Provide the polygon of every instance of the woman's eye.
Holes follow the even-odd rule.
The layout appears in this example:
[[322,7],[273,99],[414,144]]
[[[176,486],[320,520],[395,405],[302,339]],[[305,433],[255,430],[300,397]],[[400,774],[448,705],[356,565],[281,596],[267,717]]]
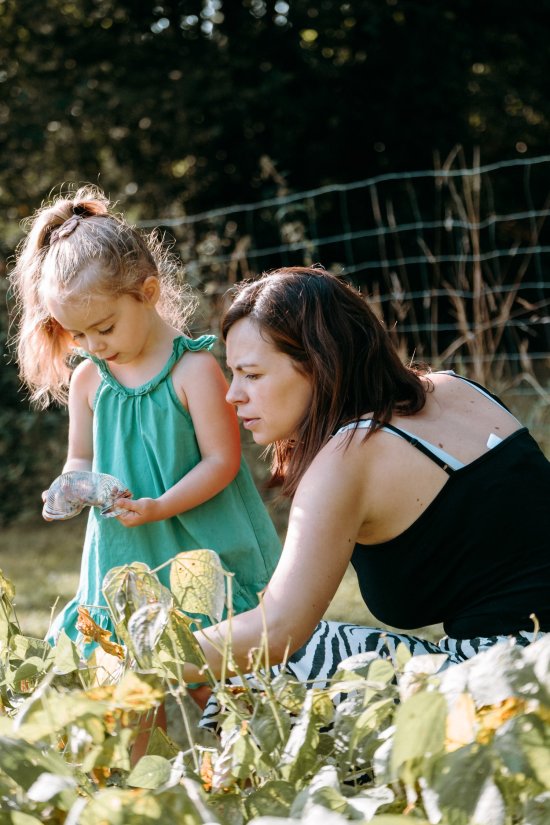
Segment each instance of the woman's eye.
[[83,337],[81,333],[73,333],[72,336],[73,340],[77,341],[78,340]]
[[108,328],[104,330],[100,330],[99,333],[101,335],[106,335],[110,334],[113,330],[114,329],[114,325],[113,325]]
[[246,373],[245,378],[249,380],[254,380],[258,378],[259,376],[256,374],[247,374]]

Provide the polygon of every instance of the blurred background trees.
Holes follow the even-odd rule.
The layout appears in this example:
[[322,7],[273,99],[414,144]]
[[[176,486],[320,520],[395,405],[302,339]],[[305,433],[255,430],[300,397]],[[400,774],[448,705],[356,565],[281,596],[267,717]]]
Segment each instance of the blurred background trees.
[[367,177],[379,172],[431,168],[435,152],[446,156],[456,143],[466,148],[481,144],[484,163],[522,153],[539,154],[548,148],[550,124],[550,53],[547,47],[550,1],[528,0],[520,6],[507,0],[360,0],[348,2],[300,0],[51,0],[39,5],[33,0],[3,0],[0,4],[0,212],[10,227],[3,240],[10,245],[18,234],[18,223],[61,181],[97,181],[141,217],[156,217],[260,198],[276,190],[279,185],[264,160],[267,156],[292,190]]
[[[528,0],[520,5],[509,0],[317,0],[44,0],[0,0],[0,264],[3,274],[22,232],[21,221],[64,183],[93,182],[104,188],[133,221],[162,220],[332,183],[346,183],[382,173],[434,168],[459,143],[469,159],[478,146],[483,164],[543,154],[550,144],[550,51],[548,47],[550,0]],[[7,358],[7,299],[0,304],[0,339],[3,346],[0,455],[4,469],[0,481],[0,516],[8,517],[21,510],[27,484],[36,490],[38,476],[59,468],[65,441],[56,434],[64,425],[59,413],[34,415],[18,392],[17,372]],[[500,197],[499,209],[513,211],[517,194],[512,187]]]

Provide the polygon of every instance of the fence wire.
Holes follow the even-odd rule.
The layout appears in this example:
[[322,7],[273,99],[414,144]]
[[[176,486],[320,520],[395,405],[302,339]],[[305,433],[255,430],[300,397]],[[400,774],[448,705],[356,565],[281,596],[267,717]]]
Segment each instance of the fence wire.
[[233,283],[279,267],[319,263],[358,286],[386,324],[400,350],[441,367],[464,368],[479,379],[509,377],[548,366],[550,345],[550,280],[548,275],[550,248],[550,155],[480,165],[478,155],[470,166],[458,150],[438,169],[381,175],[365,180],[324,186],[301,192],[286,192],[283,183],[279,195],[254,203],[236,204],[193,215],[171,215],[140,223],[144,227],[157,227],[173,236],[177,251],[184,261],[187,281],[210,296],[221,296]]

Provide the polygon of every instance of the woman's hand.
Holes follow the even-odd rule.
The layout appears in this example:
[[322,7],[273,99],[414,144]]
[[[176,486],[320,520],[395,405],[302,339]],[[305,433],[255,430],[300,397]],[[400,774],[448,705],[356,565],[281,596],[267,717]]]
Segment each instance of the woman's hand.
[[158,499],[150,498],[131,499],[125,498],[120,498],[113,504],[113,509],[122,510],[127,511],[122,515],[117,516],[117,520],[125,527],[129,528],[138,526],[152,522],[161,520],[165,517]]

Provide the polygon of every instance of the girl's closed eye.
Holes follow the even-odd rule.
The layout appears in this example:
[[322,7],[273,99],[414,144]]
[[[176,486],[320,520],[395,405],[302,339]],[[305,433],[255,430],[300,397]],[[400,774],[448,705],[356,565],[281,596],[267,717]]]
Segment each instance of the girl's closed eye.
[[108,328],[104,330],[98,330],[99,334],[102,335],[107,335],[113,332],[114,328],[114,324]]

